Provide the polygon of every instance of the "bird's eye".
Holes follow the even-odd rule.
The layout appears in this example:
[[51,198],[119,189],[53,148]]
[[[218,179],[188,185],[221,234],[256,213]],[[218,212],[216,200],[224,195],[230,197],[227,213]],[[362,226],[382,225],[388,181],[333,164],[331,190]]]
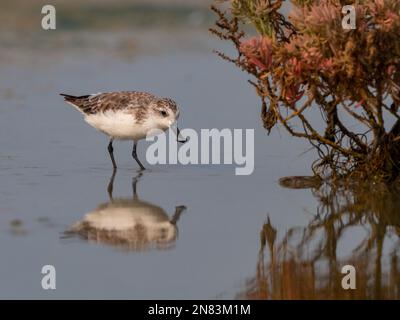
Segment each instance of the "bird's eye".
[[168,115],[166,111],[162,110],[161,112],[160,110],[161,115],[164,117],[166,117]]

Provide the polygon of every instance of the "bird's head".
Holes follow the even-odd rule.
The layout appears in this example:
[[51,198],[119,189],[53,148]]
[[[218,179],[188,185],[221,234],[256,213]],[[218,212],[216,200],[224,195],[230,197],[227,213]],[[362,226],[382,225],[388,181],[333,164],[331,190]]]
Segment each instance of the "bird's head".
[[159,129],[166,130],[178,119],[179,115],[179,110],[176,103],[172,100],[168,98],[161,98],[154,104],[152,108],[153,118],[156,123],[156,125]]

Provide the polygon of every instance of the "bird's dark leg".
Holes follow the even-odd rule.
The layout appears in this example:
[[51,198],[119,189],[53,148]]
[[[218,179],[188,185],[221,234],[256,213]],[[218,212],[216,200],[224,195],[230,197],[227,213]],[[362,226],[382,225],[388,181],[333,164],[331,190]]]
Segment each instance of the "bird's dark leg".
[[113,139],[111,138],[109,143],[108,146],[108,151],[110,155],[112,162],[114,170],[115,168],[116,170],[117,166],[114,158],[113,150],[114,151],[112,143],[113,143]]
[[133,176],[132,182],[133,198],[135,200],[139,198],[137,192],[137,184],[139,179],[143,174],[141,171],[139,174],[134,177]]
[[116,173],[116,167],[115,169],[114,167],[113,172],[108,185],[107,190],[109,197],[110,201],[113,201],[113,186]]
[[138,142],[134,141],[133,146],[132,155],[133,157],[139,165],[141,169],[141,170],[145,170],[145,168],[140,161],[137,156],[137,143]]

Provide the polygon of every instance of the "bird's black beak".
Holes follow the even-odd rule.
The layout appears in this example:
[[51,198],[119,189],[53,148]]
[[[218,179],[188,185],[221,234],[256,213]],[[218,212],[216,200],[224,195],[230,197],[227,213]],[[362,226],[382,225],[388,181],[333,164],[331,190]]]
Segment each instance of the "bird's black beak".
[[181,140],[179,139],[180,133],[179,127],[177,125],[177,142],[184,143],[188,141],[188,140],[187,136],[184,140]]

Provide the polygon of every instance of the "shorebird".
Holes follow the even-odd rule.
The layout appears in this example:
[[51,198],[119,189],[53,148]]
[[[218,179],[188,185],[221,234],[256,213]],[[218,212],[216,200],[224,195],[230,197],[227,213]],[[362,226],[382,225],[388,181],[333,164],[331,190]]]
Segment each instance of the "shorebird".
[[[108,149],[114,169],[118,168],[114,159],[113,140],[133,140],[133,148],[132,155],[142,170],[146,169],[137,157],[137,145],[139,140],[146,138],[147,134],[155,129],[166,130],[179,118],[179,109],[176,103],[172,99],[156,97],[155,95],[145,92],[127,91],[102,93],[79,96],[75,96],[67,94],[61,94],[66,102],[73,106],[84,115],[84,120],[93,127],[109,136],[110,140],[108,145]],[[183,143],[187,140],[179,140],[179,129],[177,126],[177,141]]]
[[111,246],[131,251],[141,251],[153,249],[169,249],[174,246],[178,236],[178,229],[177,224],[181,215],[186,209],[184,205],[176,206],[174,215],[171,218],[164,209],[156,205],[146,201],[141,200],[137,193],[137,183],[142,173],[133,179],[132,187],[133,189],[133,198],[119,198],[115,199],[113,196],[113,187],[116,170],[114,170],[108,186],[109,202],[100,205],[94,210],[86,214],[83,219],[77,222],[65,231],[64,236],[66,238],[77,236],[88,241]]

